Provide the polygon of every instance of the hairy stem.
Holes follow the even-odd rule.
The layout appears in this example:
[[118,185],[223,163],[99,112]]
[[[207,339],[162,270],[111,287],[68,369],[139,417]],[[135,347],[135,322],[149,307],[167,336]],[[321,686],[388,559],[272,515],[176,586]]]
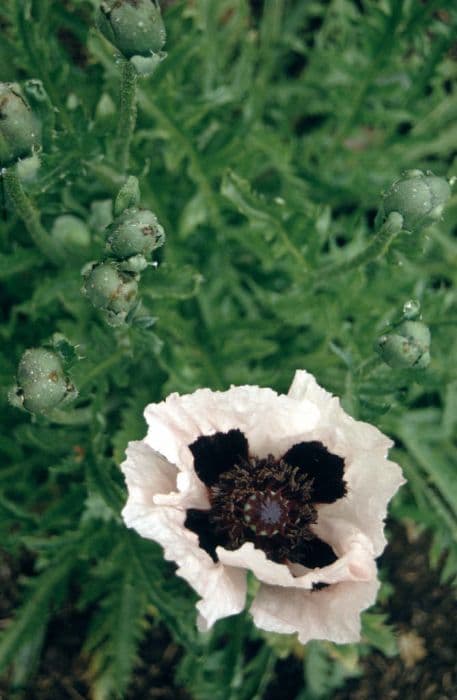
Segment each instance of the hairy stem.
[[360,365],[354,369],[353,376],[359,381],[367,379],[369,376],[383,364],[381,360],[378,356],[374,355],[360,363]]
[[93,419],[93,414],[91,406],[83,408],[66,410],[56,408],[46,414],[46,418],[50,421],[57,424],[70,426],[71,425],[75,426],[89,424]]
[[133,133],[135,128],[137,112],[137,102],[136,87],[138,74],[132,63],[128,60],[123,60],[122,67],[120,93],[120,113],[117,128],[115,152],[116,158],[122,172],[126,172],[129,166],[130,146]]
[[398,212],[392,212],[384,223],[374,236],[373,240],[358,254],[348,260],[339,263],[327,265],[318,270],[318,275],[319,279],[327,279],[337,274],[350,271],[374,261],[384,256],[387,252],[395,239],[402,230],[403,218]]
[[23,222],[35,244],[48,259],[57,264],[61,261],[61,257],[55,243],[41,224],[39,213],[30,199],[24,190],[14,166],[3,171],[2,175],[6,191],[10,200],[14,207],[17,215]]

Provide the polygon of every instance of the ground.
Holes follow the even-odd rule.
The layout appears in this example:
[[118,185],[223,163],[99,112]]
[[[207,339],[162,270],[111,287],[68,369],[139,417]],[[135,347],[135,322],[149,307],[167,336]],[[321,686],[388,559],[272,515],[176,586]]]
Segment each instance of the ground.
[[[455,593],[451,587],[440,583],[438,569],[431,569],[429,562],[429,536],[425,533],[418,537],[397,526],[392,531],[389,545],[382,562],[389,572],[389,580],[395,590],[384,605],[390,621],[397,630],[401,654],[394,658],[387,658],[376,651],[363,660],[364,675],[350,681],[344,688],[334,693],[333,700],[457,700],[457,671],[455,660],[457,645],[457,628],[455,624]],[[87,700],[88,686],[85,679],[87,664],[80,647],[85,635],[86,618],[71,607],[66,607],[55,619],[48,632],[43,657],[32,688],[14,693],[7,690],[6,680],[0,687],[0,700]],[[153,624],[141,646],[141,656],[126,700],[191,700],[186,691],[175,686],[173,679],[175,667],[180,655],[179,648],[174,644],[163,626]],[[293,698],[302,686],[303,673],[300,661],[290,658],[277,663],[276,674],[265,695],[265,700],[284,700],[284,688],[288,687],[288,697]],[[4,555],[0,571],[3,598],[0,604],[0,614],[3,621],[7,620],[18,593],[18,578],[21,572],[27,573],[31,563],[25,556],[19,567]]]

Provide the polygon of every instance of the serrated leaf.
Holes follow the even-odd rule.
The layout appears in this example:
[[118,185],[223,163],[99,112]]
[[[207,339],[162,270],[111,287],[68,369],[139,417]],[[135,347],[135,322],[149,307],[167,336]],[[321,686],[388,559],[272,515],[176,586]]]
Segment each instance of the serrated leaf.
[[46,262],[42,254],[38,251],[34,249],[18,248],[8,254],[0,254],[0,280],[4,280],[17,274],[25,272],[33,268],[40,266]]
[[387,615],[377,613],[365,612],[362,616],[362,631],[363,639],[369,643],[373,647],[379,650],[388,657],[394,657],[398,652],[397,641],[395,633],[392,627],[386,624]]
[[71,555],[63,557],[60,562],[55,562],[38,577],[34,580],[22,606],[18,610],[14,619],[3,632],[0,638],[0,670],[4,671],[22,647],[34,639],[37,631],[47,624],[50,609],[62,596],[70,573],[76,562],[73,551]]
[[144,295],[154,300],[159,299],[172,299],[179,300],[188,299],[196,295],[200,286],[203,281],[203,276],[195,269],[187,265],[180,266],[164,263],[155,270],[146,272],[142,281],[142,291]]

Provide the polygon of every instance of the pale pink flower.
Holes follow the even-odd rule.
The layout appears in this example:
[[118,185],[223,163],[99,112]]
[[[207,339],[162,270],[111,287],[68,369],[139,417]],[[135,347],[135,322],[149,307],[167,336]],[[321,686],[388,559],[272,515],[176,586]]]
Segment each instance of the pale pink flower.
[[279,395],[271,389],[254,386],[233,387],[224,393],[202,389],[188,395],[173,394],[161,403],[148,405],[144,411],[149,430],[144,440],[129,443],[123,467],[129,494],[123,513],[125,523],[144,537],[160,542],[167,559],[177,562],[177,571],[198,593],[199,628],[206,631],[218,619],[240,612],[245,606],[247,569],[252,571],[261,584],[250,610],[257,626],[273,632],[298,633],[301,643],[313,639],[325,639],[340,643],[358,641],[360,634],[360,612],[375,602],[378,585],[375,559],[385,548],[384,521],[388,501],[404,481],[399,466],[385,458],[392,442],[372,425],[352,419],[340,406],[339,400],[320,387],[309,373],[298,370],[287,395]]

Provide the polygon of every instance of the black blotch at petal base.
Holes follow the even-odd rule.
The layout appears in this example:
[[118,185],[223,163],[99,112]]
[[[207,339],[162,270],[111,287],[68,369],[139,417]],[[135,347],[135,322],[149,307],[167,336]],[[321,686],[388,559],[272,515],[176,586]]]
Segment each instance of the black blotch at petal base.
[[186,513],[185,527],[198,535],[200,547],[206,551],[210,555],[214,562],[218,562],[218,558],[216,552],[216,547],[221,544],[220,537],[214,536],[214,532],[209,522],[209,511],[205,511],[194,509],[188,509]]
[[297,467],[314,479],[311,500],[315,503],[332,503],[346,495],[346,483],[344,479],[344,460],[340,457],[329,452],[322,443],[314,441],[297,443],[285,453],[282,459],[291,466]]
[[247,460],[248,456],[248,441],[242,432],[238,429],[234,429],[225,433],[219,432],[209,436],[202,436],[188,446],[194,457],[194,462],[195,470],[198,476],[205,485],[209,487],[214,485],[219,479],[222,473],[232,468],[242,460]]
[[337,559],[332,547],[317,537],[302,543],[296,548],[290,552],[289,559],[292,562],[301,564],[308,568],[324,567],[334,563]]

